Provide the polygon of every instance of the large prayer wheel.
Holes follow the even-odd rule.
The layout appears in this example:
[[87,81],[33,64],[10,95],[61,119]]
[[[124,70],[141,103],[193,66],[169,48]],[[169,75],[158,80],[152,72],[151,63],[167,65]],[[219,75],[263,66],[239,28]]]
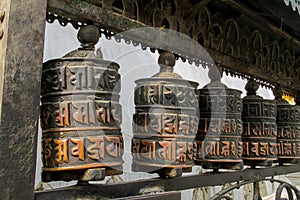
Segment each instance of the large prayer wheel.
[[98,41],[100,35],[97,27],[91,25],[81,28],[78,34],[78,38],[83,47],[69,53],[62,58],[48,61],[43,66],[42,76],[41,107],[42,145],[42,159],[43,163],[42,176],[42,181],[53,181],[62,180],[66,181],[75,180],[85,181],[96,180],[103,180],[106,175],[120,174],[122,171],[123,140],[120,127],[121,119],[121,106],[119,102],[120,83],[119,64],[112,62],[103,60],[101,53],[94,53],[94,46]]
[[277,141],[278,149],[277,156],[279,164],[290,163],[298,163],[300,159],[300,105],[290,105],[286,100],[282,99],[283,91],[279,85],[274,91],[277,107]]
[[247,90],[247,96],[243,98],[243,112],[242,116],[243,124],[243,160],[245,165],[249,165],[253,167],[258,166],[271,166],[273,162],[277,159],[277,145],[276,140],[277,140],[276,109],[276,104],[274,100],[266,100],[255,94],[259,86],[254,80],[250,79],[244,88]]
[[194,140],[197,130],[198,123],[197,110],[198,104],[196,90],[198,84],[194,82],[184,80],[177,74],[172,71],[175,64],[175,58],[173,54],[169,52],[163,52],[159,58],[160,72],[151,78],[136,80],[135,97],[136,112],[133,116],[133,133],[132,146],[133,162],[132,167],[133,171],[139,171],[153,173],[157,173],[162,177],[174,177],[179,176],[186,171],[190,171],[194,164],[193,157],[195,146]]
[[228,88],[227,86],[220,82],[221,76],[220,71],[216,67],[209,70],[210,83],[199,90],[199,102],[200,118],[199,127],[196,140],[197,144],[197,149],[195,162],[205,168],[217,170],[220,169],[242,169],[243,165],[242,154],[242,122],[241,118],[242,108],[241,91]]

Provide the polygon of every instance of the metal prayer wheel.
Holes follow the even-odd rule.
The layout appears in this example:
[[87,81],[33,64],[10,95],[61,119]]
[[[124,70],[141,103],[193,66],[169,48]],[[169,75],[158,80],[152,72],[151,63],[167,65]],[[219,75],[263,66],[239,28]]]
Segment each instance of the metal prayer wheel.
[[200,115],[198,132],[196,139],[197,147],[195,163],[200,165],[204,168],[212,169],[216,170],[221,169],[242,169],[243,165],[242,154],[242,122],[241,118],[242,108],[241,91],[229,88],[220,81],[221,77],[220,71],[216,67],[210,69],[208,74],[211,81],[210,83],[199,90],[199,105]]
[[276,113],[277,115],[276,105],[275,101],[271,100],[266,100],[255,94],[259,86],[254,80],[250,79],[245,87],[247,94],[243,99],[243,111],[242,115],[243,125],[243,160],[245,165],[249,165],[253,167],[258,166],[271,166],[273,162],[277,159],[277,145],[276,140],[277,136]]
[[119,64],[112,62],[103,60],[101,52],[94,53],[94,46],[98,41],[100,35],[96,26],[88,25],[80,29],[78,33],[78,39],[82,44],[82,48],[71,52],[60,59],[55,59],[44,63],[42,72],[41,111],[42,141],[42,160],[43,164],[42,173],[42,181],[56,181],[61,180],[65,181],[76,180],[83,181],[102,180],[108,175],[120,174],[122,171],[123,140],[120,127],[121,121],[121,106],[119,102],[120,83]]
[[277,106],[277,141],[278,149],[277,156],[279,164],[290,163],[298,163],[300,158],[300,105],[290,105],[286,100],[282,99],[283,91],[282,87],[277,87],[274,91],[275,98]]
[[156,74],[151,78],[140,79],[136,81],[136,85],[134,97],[135,101],[135,113],[133,116],[133,126],[132,153],[133,157],[132,170],[142,172],[157,173],[162,177],[172,177],[181,176],[182,172],[190,172],[194,163],[193,158],[195,147],[194,141],[197,130],[198,123],[197,110],[198,104],[196,90],[198,83],[184,80],[177,74],[172,71],[175,64],[175,56],[169,52],[163,52],[160,56],[158,62],[160,66],[160,72]]

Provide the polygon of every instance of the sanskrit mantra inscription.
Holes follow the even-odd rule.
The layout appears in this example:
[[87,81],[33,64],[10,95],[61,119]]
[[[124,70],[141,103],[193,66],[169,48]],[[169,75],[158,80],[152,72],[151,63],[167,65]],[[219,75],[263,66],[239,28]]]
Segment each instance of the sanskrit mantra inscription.
[[209,160],[212,159],[218,159],[222,158],[223,159],[218,161],[223,162],[228,161],[228,162],[236,160],[241,163],[241,159],[243,149],[243,145],[239,138],[231,138],[221,137],[219,138],[206,138],[205,140],[201,141],[197,141],[197,149],[196,156],[199,160],[205,158]]
[[201,111],[201,115],[205,116],[206,115],[211,115],[211,112],[216,112],[214,113],[220,112],[220,114],[241,114],[242,106],[241,98],[239,97],[238,92],[232,92],[229,90],[224,88],[223,90],[217,88],[215,92],[213,88],[209,90],[206,89],[200,90],[199,100],[199,104]]
[[274,141],[266,142],[243,142],[243,153],[244,159],[259,159],[261,158],[266,159],[267,156],[267,159],[276,159],[277,151],[277,144],[275,139]]
[[133,131],[136,133],[141,133],[146,135],[149,134],[172,134],[176,136],[177,135],[186,135],[195,136],[195,132],[197,131],[198,119],[196,116],[191,116],[183,114],[163,113],[139,113],[133,115]]
[[198,135],[205,134],[220,134],[237,135],[241,135],[242,131],[242,120],[238,118],[233,119],[225,118],[200,118],[199,124]]
[[123,140],[121,136],[89,136],[87,137],[79,137],[57,138],[43,138],[42,144],[43,154],[43,161],[44,165],[43,169],[51,171],[60,170],[64,167],[73,167],[73,169],[82,169],[91,167],[92,164],[95,167],[105,167],[109,163],[116,165],[120,165],[124,162],[122,161],[123,149]]
[[269,100],[261,100],[257,101],[245,100],[243,102],[243,121],[251,120],[252,119],[258,117],[262,117],[268,119],[274,120],[275,117],[276,119],[276,107],[275,103]]
[[134,138],[132,141],[132,151],[134,160],[141,162],[148,162],[150,166],[152,162],[155,165],[159,164],[164,165],[177,165],[181,163],[186,164],[193,164],[193,157],[195,145],[194,141],[179,140],[173,141],[175,140],[160,140],[142,139],[138,139]]
[[60,102],[46,103],[41,106],[41,121],[42,127],[45,131],[50,128],[77,127],[81,127],[85,126],[88,130],[89,127],[100,127],[106,126],[113,127],[119,129],[121,122],[121,105],[117,103],[110,102],[98,100],[88,100],[86,101],[68,101]]
[[289,122],[300,123],[300,108],[299,106],[287,105],[278,105],[277,108],[277,121],[282,122]]
[[47,68],[44,69],[42,75],[43,82],[42,83],[42,95],[47,93],[67,91],[82,90],[89,90],[95,93],[103,91],[108,91],[117,93],[120,92],[120,75],[115,68],[119,67],[115,64],[110,62],[100,62],[94,59],[84,58],[86,59],[79,59],[75,60],[70,64],[67,59],[61,60],[54,60],[47,62]]
[[196,108],[198,105],[197,99],[193,98],[196,94],[195,93],[195,89],[187,86],[180,86],[172,84],[164,83],[150,83],[152,84],[140,85],[135,89],[135,104],[137,107],[141,106],[158,104],[166,107],[169,106],[177,106],[185,108]]
[[277,136],[277,126],[275,122],[273,121],[267,121],[263,122],[259,121],[252,121],[250,122],[243,122],[243,134],[241,134],[245,137],[250,136],[257,137],[255,136],[271,137],[273,138]]
[[280,139],[282,140],[277,140],[278,149],[277,156],[279,158],[295,158],[299,159],[300,157],[300,143],[299,141],[291,140],[286,140]]

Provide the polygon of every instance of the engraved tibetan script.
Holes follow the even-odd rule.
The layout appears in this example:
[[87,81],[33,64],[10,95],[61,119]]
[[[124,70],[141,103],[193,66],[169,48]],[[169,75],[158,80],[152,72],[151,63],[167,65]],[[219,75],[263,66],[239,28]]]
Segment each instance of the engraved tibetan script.
[[68,166],[77,164],[81,162],[90,163],[97,162],[116,161],[120,162],[123,154],[123,140],[121,136],[87,136],[89,137],[71,138],[73,137],[61,139],[61,138],[54,139],[50,138],[43,140],[43,158],[45,167],[53,167],[62,165],[62,167],[64,163],[70,164]]

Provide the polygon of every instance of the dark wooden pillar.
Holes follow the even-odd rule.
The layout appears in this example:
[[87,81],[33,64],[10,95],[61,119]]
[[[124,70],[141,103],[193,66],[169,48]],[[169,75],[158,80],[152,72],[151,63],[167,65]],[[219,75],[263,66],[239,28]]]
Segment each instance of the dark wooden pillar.
[[1,120],[0,129],[0,199],[34,199],[34,187],[36,155],[36,146],[37,124],[39,116],[39,107],[40,85],[43,50],[46,10],[47,0],[0,0],[0,13],[5,14],[1,18],[0,28],[2,33],[0,39],[0,107],[0,116]]

